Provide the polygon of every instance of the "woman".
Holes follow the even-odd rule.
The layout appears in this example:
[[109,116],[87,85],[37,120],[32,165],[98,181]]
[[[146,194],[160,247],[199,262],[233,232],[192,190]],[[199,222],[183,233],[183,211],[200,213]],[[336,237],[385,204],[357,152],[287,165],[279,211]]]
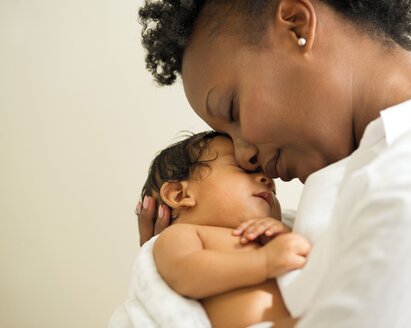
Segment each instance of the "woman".
[[[159,83],[164,85],[173,83],[177,75],[181,75],[186,96],[195,112],[213,128],[229,134],[234,141],[236,158],[243,168],[251,170],[261,167],[269,176],[287,181],[296,178],[307,184],[303,192],[314,200],[314,204],[300,205],[299,213],[310,212],[326,217],[327,224],[323,224],[304,271],[311,272],[310,279],[300,279],[299,296],[305,300],[301,306],[295,292],[282,291],[290,313],[299,318],[298,327],[405,327],[411,319],[408,309],[411,305],[411,264],[408,258],[411,246],[411,77],[411,2],[403,0],[392,1],[286,0],[247,1],[243,0],[170,1],[147,2],[139,13],[144,25],[143,44],[148,51],[147,66]],[[154,199],[147,198],[138,208],[141,244],[168,225],[169,211],[164,207],[159,207],[157,220]],[[334,181],[322,190],[314,192],[307,187],[318,181]],[[291,327],[297,320],[282,323]],[[300,288],[309,281],[307,291]],[[328,210],[320,212],[322,206]]]

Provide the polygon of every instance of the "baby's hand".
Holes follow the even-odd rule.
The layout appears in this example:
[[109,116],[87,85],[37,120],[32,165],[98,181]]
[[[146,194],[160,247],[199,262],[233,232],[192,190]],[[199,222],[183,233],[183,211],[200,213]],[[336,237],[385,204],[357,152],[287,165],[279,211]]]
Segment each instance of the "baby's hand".
[[252,219],[244,222],[239,225],[233,232],[233,236],[240,236],[240,243],[245,244],[258,238],[261,244],[265,244],[272,239],[278,235],[283,233],[290,232],[290,228],[289,228],[278,220],[270,217],[264,217],[266,218]]
[[259,249],[258,251],[263,253],[267,261],[267,278],[273,278],[292,270],[301,268],[306,264],[307,257],[311,249],[311,245],[307,239],[294,233],[285,233],[287,234],[282,234]]

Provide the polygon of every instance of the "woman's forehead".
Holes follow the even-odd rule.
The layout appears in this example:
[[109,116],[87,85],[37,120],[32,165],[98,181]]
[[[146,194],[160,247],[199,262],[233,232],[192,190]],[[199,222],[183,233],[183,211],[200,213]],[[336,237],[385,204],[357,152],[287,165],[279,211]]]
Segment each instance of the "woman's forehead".
[[221,99],[224,93],[233,86],[235,77],[235,63],[239,50],[238,46],[232,41],[228,39],[225,42],[219,38],[210,41],[204,40],[208,37],[203,33],[197,33],[195,32],[185,51],[182,68],[182,77],[183,85],[186,97],[194,111],[210,124],[209,119],[207,119],[207,97],[212,89],[212,99]]

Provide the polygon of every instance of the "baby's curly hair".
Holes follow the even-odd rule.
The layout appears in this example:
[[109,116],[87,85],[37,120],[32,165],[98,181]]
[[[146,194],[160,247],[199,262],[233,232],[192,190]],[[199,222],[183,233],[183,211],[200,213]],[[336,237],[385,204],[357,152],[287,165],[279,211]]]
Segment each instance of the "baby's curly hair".
[[[200,11],[206,8],[208,12],[207,19],[213,23],[221,23],[226,15],[219,14],[222,8],[235,11],[244,21],[246,29],[247,39],[252,41],[259,36],[258,32],[265,26],[266,20],[271,12],[276,9],[279,0],[145,0],[145,4],[139,11],[140,21],[143,27],[142,34],[142,43],[147,52],[145,65],[159,85],[170,85],[174,83],[178,74],[181,74],[183,54],[190,37]],[[370,34],[379,38],[385,45],[391,45],[395,42],[406,50],[411,50],[411,0],[319,0],[325,3]]]
[[206,165],[211,161],[201,159],[209,142],[218,136],[224,136],[228,138],[225,134],[214,131],[206,131],[196,134],[192,134],[180,141],[169,146],[157,154],[150,166],[148,176],[141,193],[141,201],[146,196],[151,196],[161,203],[161,200],[159,195],[161,187],[165,182],[170,181],[174,182],[187,180],[192,177],[195,170],[200,166]]

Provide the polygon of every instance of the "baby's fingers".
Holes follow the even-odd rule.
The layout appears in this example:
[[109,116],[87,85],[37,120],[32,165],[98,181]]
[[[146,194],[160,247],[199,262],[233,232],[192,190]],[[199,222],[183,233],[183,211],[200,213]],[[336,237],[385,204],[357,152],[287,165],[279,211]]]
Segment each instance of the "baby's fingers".
[[291,265],[290,269],[298,269],[302,268],[306,264],[307,258],[308,255],[311,249],[311,244],[307,241],[302,241],[296,245],[296,252],[292,258],[294,262],[290,263]]
[[235,236],[239,236],[242,235],[245,230],[257,220],[255,219],[251,220],[249,220],[242,223],[233,231],[233,235]]
[[251,225],[247,227],[243,233],[243,238],[242,242],[246,242],[248,240],[255,240],[257,237],[262,236],[272,237],[272,236],[283,231],[283,225],[279,222],[275,220],[271,219],[272,220],[258,220]]
[[273,235],[276,231],[275,227],[273,225],[272,218],[271,220],[259,219],[254,222],[245,229],[240,240],[241,243],[244,244],[248,242],[248,241],[252,241],[259,237],[264,235],[269,236]]
[[310,253],[311,249],[311,245],[310,243],[307,239],[303,238],[302,238],[298,245],[298,249],[297,250],[299,255],[305,257]]

